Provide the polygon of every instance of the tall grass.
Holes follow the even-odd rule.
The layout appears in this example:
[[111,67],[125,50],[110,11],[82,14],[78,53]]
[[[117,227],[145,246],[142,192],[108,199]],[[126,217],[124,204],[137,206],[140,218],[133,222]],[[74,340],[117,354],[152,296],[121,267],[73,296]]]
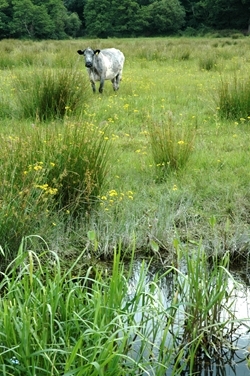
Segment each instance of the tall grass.
[[[247,77],[250,59],[249,38],[232,39],[228,38],[168,38],[140,38],[132,39],[49,41],[38,42],[22,41],[1,41],[0,48],[4,60],[9,59],[8,64],[3,63],[0,79],[1,119],[1,134],[11,138],[20,137],[20,146],[23,134],[33,133],[32,124],[43,127],[43,118],[52,116],[47,122],[53,127],[58,116],[69,122],[75,122],[74,114],[82,125],[86,122],[108,127],[113,142],[105,181],[98,193],[100,203],[86,220],[76,222],[75,217],[70,215],[66,233],[61,216],[43,218],[44,233],[48,241],[64,245],[66,254],[71,248],[80,249],[88,242],[87,232],[95,230],[99,242],[98,255],[112,256],[114,246],[122,239],[125,249],[136,236],[138,249],[150,251],[148,239],[159,239],[163,249],[175,252],[172,245],[176,228],[181,232],[182,240],[203,238],[208,250],[215,249],[208,218],[218,217],[218,243],[222,253],[227,249],[243,257],[249,245],[249,199],[248,184],[249,158],[247,158],[249,145],[248,119],[242,112],[240,121],[217,116],[220,105],[218,98],[221,77],[238,77]],[[79,106],[69,105],[66,99],[76,94],[75,89],[88,79],[84,65],[76,51],[89,45],[99,49],[114,46],[122,50],[126,58],[122,88],[114,94],[108,81],[104,95],[93,96],[89,82],[83,94],[79,96]],[[26,200],[20,200],[10,183],[3,183],[5,207],[15,207],[12,213],[19,213]],[[55,157],[60,160],[60,152],[48,155],[49,182],[43,180],[37,183],[47,189],[47,194],[57,188],[52,180],[57,170]],[[210,56],[218,58],[219,69],[199,69],[199,60],[208,61]],[[48,105],[45,99],[38,106],[39,81],[43,89],[43,79],[48,79]],[[228,220],[230,224],[225,245],[223,227]],[[37,232],[30,221],[25,230],[25,234]],[[13,170],[18,171],[17,160],[23,158],[16,153],[16,159],[12,162]],[[11,148],[6,153],[5,148],[13,142],[8,141],[2,148],[5,161]],[[30,166],[45,159],[40,156],[30,161]],[[70,172],[65,182],[66,187],[74,180]],[[68,97],[63,84],[64,72],[69,90]],[[59,207],[67,209],[67,200],[63,199]],[[21,78],[20,91],[16,92],[17,78]],[[193,139],[193,118],[198,125]],[[30,101],[29,110],[25,116],[23,110]],[[37,217],[39,230],[43,215]],[[54,98],[58,101],[54,111],[52,106]],[[57,144],[50,141],[51,148],[57,149]],[[166,115],[170,110],[173,115],[171,120]],[[64,97],[61,102],[59,93],[61,89]],[[56,227],[58,232],[47,231]],[[150,130],[154,138],[147,137]],[[83,197],[78,197],[75,202],[82,201]],[[29,205],[29,212],[33,211],[33,205]],[[49,199],[55,199],[56,195],[50,195]],[[44,152],[51,153],[49,149],[44,148]],[[168,179],[161,179],[162,173]],[[53,169],[49,162],[56,164]]]
[[[45,244],[39,255],[32,250],[33,237],[23,238],[17,256],[1,279],[0,286],[2,297],[0,304],[0,371],[3,376],[12,375],[62,375],[134,375],[140,374],[162,376],[171,370],[173,375],[181,375],[189,369],[190,375],[193,368],[193,362],[197,361],[201,350],[205,350],[207,355],[213,355],[213,346],[226,345],[223,332],[230,319],[225,322],[219,314],[223,306],[227,309],[227,280],[229,276],[227,269],[227,260],[212,266],[216,269],[209,270],[205,263],[202,248],[190,261],[187,256],[187,273],[169,266],[162,275],[149,278],[149,269],[143,261],[138,272],[134,276],[133,267],[133,253],[129,271],[124,270],[120,249],[114,252],[113,265],[106,273],[102,269],[84,266],[79,270],[86,249],[74,260],[69,268],[65,269],[58,255],[50,251]],[[183,256],[179,247],[178,252],[179,262]],[[172,273],[176,273],[177,279],[172,280]],[[171,293],[169,299],[163,298]],[[218,283],[216,272],[219,273]]]
[[185,125],[178,123],[171,112],[170,112],[165,115],[162,120],[158,122],[152,122],[149,129],[151,146],[153,157],[159,176],[164,177],[168,171],[177,171],[183,168],[186,164],[194,148],[194,144],[195,128],[189,125]]
[[88,216],[95,205],[100,191],[106,180],[109,154],[109,142],[107,133],[103,127],[101,129],[92,123],[75,121],[51,125],[26,128],[21,128],[18,136],[12,137],[2,135],[0,139],[1,149],[1,170],[2,182],[0,190],[1,194],[1,211],[0,242],[1,246],[15,253],[22,237],[32,230],[37,233],[48,231],[52,227],[57,225],[60,220],[71,217]]
[[250,114],[250,81],[248,77],[240,77],[236,74],[230,80],[226,80],[222,78],[220,86],[218,90],[218,111],[221,117],[227,119],[233,120],[248,119]]
[[29,118],[35,121],[46,121],[56,119],[63,119],[67,114],[72,113],[75,115],[81,113],[86,101],[87,96],[86,89],[87,86],[86,79],[79,70],[73,69],[43,69],[42,71],[36,70],[28,75],[21,74],[16,78],[15,87],[18,106],[18,118]]
[[215,255],[210,262],[206,253],[201,243],[190,253],[182,250],[176,239],[175,244],[180,263],[184,258],[186,269],[186,273],[182,274],[178,270],[176,286],[182,297],[181,299],[185,318],[182,335],[182,347],[185,349],[188,343],[188,348],[190,372],[194,371],[195,364],[197,363],[197,358],[202,358],[207,357],[208,359],[220,357],[223,349],[225,338],[230,342],[233,332],[233,323],[235,319],[234,311],[235,307],[234,296],[234,290],[236,282],[229,288],[229,281],[233,280],[228,270],[230,258],[228,252],[219,260]]

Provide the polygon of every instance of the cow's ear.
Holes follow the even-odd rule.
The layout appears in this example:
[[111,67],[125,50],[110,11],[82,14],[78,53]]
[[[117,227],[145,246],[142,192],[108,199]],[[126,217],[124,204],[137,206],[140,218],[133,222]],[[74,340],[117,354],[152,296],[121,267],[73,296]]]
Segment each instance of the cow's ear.
[[85,50],[78,50],[77,53],[81,55],[83,55]]
[[94,54],[99,54],[100,53],[100,49],[98,49],[94,51]]

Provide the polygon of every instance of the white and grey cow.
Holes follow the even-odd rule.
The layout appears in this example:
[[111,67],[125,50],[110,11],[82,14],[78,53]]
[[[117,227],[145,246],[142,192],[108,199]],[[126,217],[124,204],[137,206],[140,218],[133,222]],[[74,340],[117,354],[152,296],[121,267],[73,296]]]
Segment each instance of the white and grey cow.
[[78,54],[83,55],[85,61],[85,65],[87,69],[92,87],[94,93],[96,91],[95,82],[100,81],[99,93],[103,93],[104,81],[107,80],[111,80],[113,87],[114,91],[118,91],[120,82],[122,75],[123,67],[125,59],[124,54],[120,50],[113,48],[104,49],[100,50],[94,50],[89,47],[83,50],[77,50]]

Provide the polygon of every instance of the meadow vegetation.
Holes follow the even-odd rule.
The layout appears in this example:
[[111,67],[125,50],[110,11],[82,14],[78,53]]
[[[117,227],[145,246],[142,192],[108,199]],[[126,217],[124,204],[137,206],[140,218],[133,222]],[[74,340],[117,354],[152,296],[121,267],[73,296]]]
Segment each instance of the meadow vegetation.
[[[227,290],[229,261],[248,261],[250,196],[249,187],[250,97],[249,92],[250,38],[175,38],[50,41],[37,42],[9,40],[0,41],[1,58],[0,95],[0,174],[0,210],[1,292],[4,296],[0,317],[0,362],[3,375],[112,375],[164,375],[170,367],[176,376],[188,365],[192,372],[197,354],[223,343],[225,336],[218,337],[235,319],[224,299],[232,293]],[[103,94],[93,94],[82,59],[75,51],[88,46],[96,48],[116,47],[122,50],[126,58],[123,77],[119,92],[114,93],[110,82],[106,81]],[[145,286],[146,266],[142,265],[134,293],[130,295],[130,286],[127,282],[132,276],[133,259],[140,255],[158,260],[165,272]],[[171,274],[173,293],[168,307],[162,306],[157,285]],[[99,268],[97,261],[113,259],[113,268]],[[178,268],[183,259],[187,269],[186,275]],[[220,313],[223,306],[229,316],[221,321]],[[130,260],[130,270],[123,270],[123,261]],[[177,325],[179,308],[184,329]],[[208,256],[214,260],[212,270],[206,261]],[[170,333],[172,337],[170,345],[166,345]]]
[[[202,369],[209,369],[209,355],[223,364],[221,356],[223,348],[233,352],[233,348],[230,344],[235,326],[239,325],[234,315],[232,292],[228,287],[228,283],[231,278],[227,270],[229,259],[228,252],[212,269],[207,263],[206,253],[200,243],[195,245],[191,253],[184,249],[177,240],[174,241],[178,262],[186,261],[188,266],[187,273],[183,273],[175,266],[171,266],[149,278],[149,266],[143,261],[135,274],[134,253],[132,251],[129,267],[125,269],[121,256],[121,249],[114,250],[113,264],[106,269],[85,265],[85,269],[77,270],[77,266],[86,255],[86,248],[72,262],[66,271],[57,253],[49,250],[46,244],[33,252],[32,248],[34,237],[27,237],[22,240],[16,259],[10,264],[0,282],[0,290],[4,297],[0,302],[0,371],[3,376],[65,375],[63,376],[146,375],[158,376],[192,374]],[[164,293],[162,286],[168,286],[168,298]]]
[[[229,250],[235,255],[243,255],[249,242],[249,194],[248,190],[250,101],[248,72],[250,57],[248,51],[249,37],[239,39],[221,38],[171,38],[51,41],[34,42],[10,40],[1,40],[1,89],[0,93],[1,145],[1,246],[15,256],[22,236],[33,234],[42,235],[52,248],[66,254],[71,250],[80,250],[89,240],[87,234],[92,231],[99,243],[94,256],[112,256],[115,245],[122,243],[125,251],[136,238],[136,249],[151,254],[150,240],[159,244],[161,249],[171,253],[173,240],[177,233],[182,241],[203,239],[208,252]],[[112,92],[112,85],[107,80],[103,95],[92,95],[82,58],[75,51],[88,45],[99,47],[116,46],[124,52],[126,59],[122,84],[119,93]],[[215,219],[215,225],[211,226],[211,218]]]

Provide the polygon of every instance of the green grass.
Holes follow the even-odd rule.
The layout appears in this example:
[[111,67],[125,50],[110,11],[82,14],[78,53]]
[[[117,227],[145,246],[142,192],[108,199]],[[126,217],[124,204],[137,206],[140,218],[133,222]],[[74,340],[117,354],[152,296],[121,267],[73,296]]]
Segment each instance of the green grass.
[[[100,264],[89,266],[83,261],[88,249],[84,249],[67,267],[57,253],[49,250],[47,244],[40,238],[30,236],[22,240],[17,256],[1,277],[0,288],[1,293],[0,308],[0,370],[2,375],[48,375],[52,376],[89,375],[93,376],[108,375],[137,375],[145,372],[157,376],[164,376],[167,370],[172,369],[174,375],[181,375],[184,368],[193,371],[193,364],[202,351],[209,353],[216,343],[219,357],[219,346],[231,348],[226,339],[233,331],[233,316],[226,319],[220,317],[221,309],[231,309],[231,292],[227,290],[228,280],[232,278],[228,272],[228,255],[220,262],[214,263],[214,269],[210,269],[206,261],[206,255],[201,245],[197,245],[196,251],[192,254],[176,240],[175,245],[178,256],[178,262],[187,262],[187,273],[170,265],[166,267],[164,273],[149,278],[149,267],[142,261],[137,272],[133,273],[135,252],[133,248],[130,264],[125,269],[121,254],[121,249],[114,250],[113,262],[106,272]],[[167,286],[173,292],[171,297],[164,299],[164,290]]]
[[[127,251],[135,238],[137,248],[147,254],[152,253],[149,238],[161,245],[161,250],[174,252],[173,241],[177,232],[183,242],[202,239],[208,252],[229,250],[243,258],[249,242],[249,203],[248,180],[249,119],[246,113],[237,113],[235,118],[228,119],[221,116],[221,99],[229,104],[229,97],[222,96],[221,82],[230,82],[233,88],[237,75],[239,82],[246,77],[250,58],[248,37],[235,40],[228,38],[180,38],[81,40],[41,42],[15,41],[10,45],[1,40],[0,48],[11,63],[2,66],[0,98],[1,102],[1,133],[5,143],[8,138],[21,140],[15,163],[19,164],[14,177],[21,182],[23,178],[16,175],[21,168],[25,147],[35,156],[29,163],[33,164],[40,160],[60,164],[73,163],[72,168],[67,167],[73,174],[77,173],[78,159],[83,156],[82,148],[74,142],[68,144],[66,153],[62,151],[55,140],[68,123],[81,124],[79,131],[91,124],[102,133],[104,128],[111,144],[104,181],[99,190],[94,192],[96,205],[89,212],[87,219],[69,215],[66,223],[57,213],[56,205],[52,211],[56,219],[49,217],[37,222],[30,217],[30,222],[21,235],[35,233],[46,238],[52,249],[56,247],[66,254],[71,250],[77,251],[89,243],[88,232],[93,230],[99,243],[94,256],[112,257],[114,247],[121,242],[123,249]],[[75,79],[85,86],[80,111],[65,111],[67,101],[63,104],[62,120],[58,121],[58,112],[49,114],[47,122],[48,136],[52,128],[50,148],[46,149],[38,140],[42,139],[44,109],[29,112],[29,119],[21,115],[25,107],[21,99],[29,105],[31,96],[38,100],[37,82],[46,78],[46,72],[50,72],[49,90],[58,84],[59,89],[63,87],[61,79],[65,75],[69,94],[74,92]],[[123,78],[119,92],[114,93],[110,82],[105,82],[103,95],[93,95],[82,60],[75,51],[88,45],[98,48],[116,46],[124,52],[126,59]],[[177,154],[183,164],[182,169],[176,166],[169,171],[164,179],[159,179],[159,170],[154,166],[159,163],[169,163],[162,155],[157,163],[157,137],[152,149],[152,124],[169,124],[165,119],[170,112],[173,117],[175,126],[171,136],[162,138],[162,147],[168,148],[175,160],[175,150],[168,147],[172,145],[171,138],[185,142],[182,138],[192,136],[183,154]],[[13,177],[9,172],[2,191],[0,203],[8,202],[8,223],[16,223],[16,192],[12,189]],[[1,154],[1,168],[10,172],[9,151]],[[207,64],[209,56],[213,57],[217,69],[201,68],[201,61]],[[49,168],[45,174],[43,184],[49,179],[49,187],[54,188],[52,172]],[[22,77],[23,85],[16,91],[17,77]],[[32,140],[33,128],[38,129],[37,141]],[[7,234],[12,225],[2,226],[1,231]],[[20,242],[20,235],[12,249],[14,255]],[[216,217],[216,228],[211,228],[209,220]],[[72,153],[73,159],[65,159],[67,153]],[[63,178],[61,168],[56,178]],[[24,214],[19,210],[20,224]],[[195,138],[188,128],[195,129]],[[52,131],[57,123],[57,135]],[[78,206],[78,202],[73,194],[72,199]],[[59,207],[67,206],[58,200]],[[29,87],[29,93],[21,88]],[[99,138],[95,136],[97,149]],[[69,176],[68,187],[73,179]],[[50,97],[55,98],[52,90]],[[225,231],[225,223],[229,224]],[[242,96],[241,102],[246,103]]]

